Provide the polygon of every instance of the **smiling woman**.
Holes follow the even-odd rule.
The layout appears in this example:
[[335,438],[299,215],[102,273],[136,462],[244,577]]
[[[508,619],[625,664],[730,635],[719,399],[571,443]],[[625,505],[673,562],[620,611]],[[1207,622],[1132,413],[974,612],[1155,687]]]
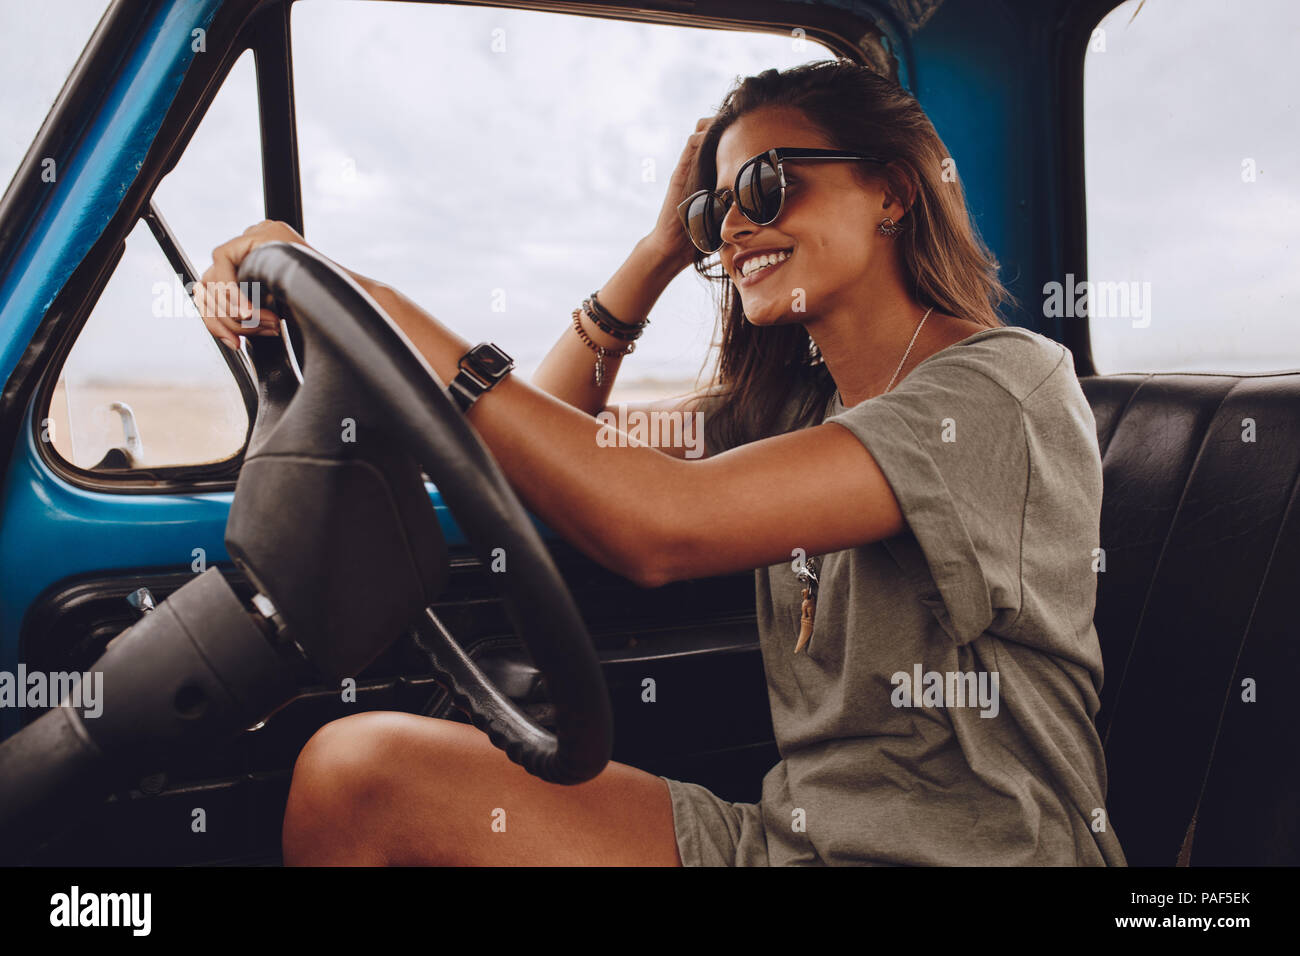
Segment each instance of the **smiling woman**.
[[[725,159],[740,164],[735,176],[738,215],[717,221],[695,262],[698,273],[718,283],[722,306],[721,350],[714,375],[714,390],[727,396],[713,407],[719,432],[734,442],[748,425],[767,431],[797,383],[817,380],[802,411],[806,417],[823,408],[837,386],[851,404],[886,390],[892,365],[868,381],[845,380],[847,370],[823,367],[822,357],[852,343],[852,351],[879,354],[919,321],[922,312],[888,291],[907,282],[918,300],[939,309],[929,327],[943,326],[947,342],[1003,323],[996,310],[1011,298],[997,278],[997,262],[971,227],[954,161],[913,99],[893,83],[865,69],[850,77],[827,69],[808,68],[779,73],[769,70],[733,90],[702,145],[698,182],[729,182]],[[733,122],[749,131],[751,142],[803,147],[804,154],[839,157],[825,160],[762,154],[749,158],[722,140]],[[723,251],[721,275],[706,254],[724,244],[728,226],[770,237],[762,243],[732,241]],[[745,259],[762,254],[785,255],[791,261],[749,279]],[[872,255],[871,232],[892,240],[898,255]],[[809,321],[768,328],[769,318],[787,311],[806,314]],[[877,319],[865,325],[852,310],[864,300],[872,300]],[[816,241],[800,253],[799,232],[804,224],[816,224]],[[827,89],[839,84],[847,95],[841,102],[828,97]],[[776,220],[775,229],[753,230]],[[756,347],[760,328],[766,347]],[[799,178],[791,183],[790,164]]]
[[[996,266],[974,233],[944,147],[916,101],[895,84],[850,61],[827,61],[746,78],[687,141],[654,227],[609,281],[582,303],[531,385],[510,372],[501,348],[471,345],[392,287],[353,273],[452,391],[529,509],[592,559],[646,587],[754,568],[760,640],[781,761],[766,775],[759,803],[729,803],[701,786],[614,763],[587,784],[561,789],[529,777],[473,730],[442,721],[381,712],[328,723],[299,754],[284,823],[285,862],[449,863],[800,864],[814,863],[1123,864],[1124,854],[1105,818],[1105,760],[1094,724],[1102,662],[1092,618],[1102,479],[1095,424],[1065,348],[1037,334],[1001,324]],[[592,376],[592,356],[634,343],[659,292],[706,249],[716,249],[729,310],[714,389],[677,403],[681,411],[704,412],[707,458],[698,461],[637,442],[609,442],[608,382]],[[195,297],[215,334],[243,334],[232,292],[240,262],[261,243],[306,241],[283,223],[262,223],[219,247]],[[677,217],[692,179],[706,190],[698,216]],[[936,675],[930,685],[918,680],[916,700],[898,700],[899,675]],[[500,810],[515,827],[483,824]],[[771,263],[746,276],[745,261]]]

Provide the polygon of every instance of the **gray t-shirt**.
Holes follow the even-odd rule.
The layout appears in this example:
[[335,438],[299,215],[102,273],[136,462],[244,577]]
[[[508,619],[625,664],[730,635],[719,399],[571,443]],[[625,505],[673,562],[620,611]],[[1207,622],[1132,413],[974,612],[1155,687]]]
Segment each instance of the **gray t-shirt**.
[[[1105,756],[1094,724],[1103,667],[1094,621],[1102,475],[1094,418],[1063,345],[1022,328],[984,330],[925,359],[891,391],[846,410],[836,399],[826,419],[858,436],[888,479],[907,522],[904,531],[890,539],[821,556],[814,631],[808,646],[796,656],[802,588],[791,561],[756,570],[757,618],[780,762],[765,776],[760,804],[726,803],[701,786],[669,779],[679,849],[687,865],[932,864],[1125,864],[1124,855],[1105,811]],[[798,403],[796,395],[777,431],[788,430]]]

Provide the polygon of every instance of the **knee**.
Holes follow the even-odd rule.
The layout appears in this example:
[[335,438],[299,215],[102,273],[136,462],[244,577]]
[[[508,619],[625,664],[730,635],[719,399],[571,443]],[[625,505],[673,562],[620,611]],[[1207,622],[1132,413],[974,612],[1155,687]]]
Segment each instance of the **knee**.
[[294,765],[282,832],[282,847],[285,865],[340,863],[354,865],[383,862],[383,849],[374,836],[381,830],[374,819],[375,809],[385,801],[377,799],[388,785],[394,764],[386,755],[404,715],[385,712],[366,712],[335,720],[321,727],[305,744]]

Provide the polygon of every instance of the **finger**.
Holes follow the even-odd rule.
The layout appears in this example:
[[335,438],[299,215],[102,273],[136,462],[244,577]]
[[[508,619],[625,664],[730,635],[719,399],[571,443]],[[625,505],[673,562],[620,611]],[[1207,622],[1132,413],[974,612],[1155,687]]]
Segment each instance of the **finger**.
[[212,252],[212,264],[202,277],[203,282],[214,285],[237,281],[237,266],[253,243],[253,237],[240,236],[216,247]]
[[238,282],[234,280],[227,280],[211,284],[210,290],[211,298],[218,317],[233,320],[237,327],[244,330],[256,328],[258,323],[253,304],[249,302]]
[[191,286],[189,292],[192,304],[199,315],[206,325],[205,305],[203,287],[201,282],[196,281]]
[[216,316],[217,310],[213,303],[211,290],[206,283],[196,283],[193,292],[194,302],[204,324],[214,337],[223,338],[228,331]]
[[218,251],[214,250],[214,263],[203,274],[196,283],[194,289],[194,298],[196,306],[205,319],[221,316],[226,310],[221,293],[225,280],[222,269],[217,261]]
[[214,250],[213,264],[192,287],[192,298],[205,326],[218,341],[233,351],[239,351],[239,322],[231,316],[229,307],[224,304],[222,283],[234,274],[233,265],[228,256],[223,255],[224,246]]
[[274,312],[262,306],[260,291],[255,288],[254,293],[256,303],[252,302],[244,294],[243,288],[239,287],[236,291],[238,300],[237,305],[241,328],[248,330],[254,330],[270,326],[278,327],[281,320]]
[[246,327],[241,324],[239,320],[232,317],[222,317],[218,316],[210,319],[220,330],[220,334],[233,334],[237,336],[242,334],[246,334],[255,330],[257,326]]
[[244,330],[256,328],[257,322],[253,320],[253,311],[251,303],[247,304],[238,285],[237,267],[257,242],[257,237],[254,233],[257,227],[251,227],[245,234],[219,246],[213,252],[213,265],[203,278],[216,287],[210,294],[214,305],[218,308],[217,317],[224,319],[233,319],[236,326]]
[[257,237],[245,234],[221,245],[213,250],[213,264],[203,279],[219,282],[237,283],[237,267],[256,243]]
[[200,310],[206,324],[218,335],[218,330],[237,333],[248,328],[232,313],[225,288],[218,284],[204,284],[203,289],[203,300]]
[[706,133],[702,132],[690,134],[679,159],[678,167],[683,167],[687,166],[693,161],[701,146]]
[[195,284],[194,291],[195,304],[199,311],[205,325],[214,336],[221,337],[227,334],[241,334],[257,327],[256,323],[246,327],[241,320],[230,314],[230,309],[224,297],[225,290],[220,285],[209,283]]
[[222,284],[219,289],[219,304],[222,310],[222,315],[233,320],[238,328],[245,330],[256,328],[257,322],[251,318],[251,307],[246,309],[237,283],[232,281]]

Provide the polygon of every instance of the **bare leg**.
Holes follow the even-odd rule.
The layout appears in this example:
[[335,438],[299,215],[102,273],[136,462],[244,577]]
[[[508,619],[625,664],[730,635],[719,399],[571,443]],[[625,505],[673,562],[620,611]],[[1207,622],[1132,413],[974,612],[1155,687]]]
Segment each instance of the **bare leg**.
[[669,789],[659,776],[613,761],[595,779],[576,786],[551,785],[533,776],[492,745],[483,733],[465,724],[395,712],[367,712],[330,722],[310,739],[296,761],[283,829],[285,865],[636,865],[680,866]]

